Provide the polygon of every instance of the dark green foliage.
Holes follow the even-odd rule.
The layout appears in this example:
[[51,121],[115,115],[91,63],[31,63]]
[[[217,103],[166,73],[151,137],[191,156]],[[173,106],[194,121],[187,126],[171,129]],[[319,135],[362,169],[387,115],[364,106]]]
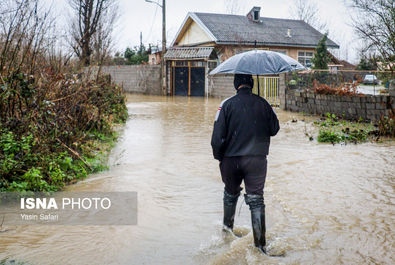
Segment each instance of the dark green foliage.
[[357,122],[352,122],[341,120],[334,114],[327,113],[325,119],[314,123],[320,127],[319,134],[317,140],[322,143],[333,143],[331,144],[340,143],[359,143],[368,141],[368,136],[372,134],[373,130],[370,124],[364,124],[361,120]]
[[372,58],[361,57],[359,64],[357,65],[356,70],[376,70],[377,68],[377,62]]
[[326,33],[319,42],[316,49],[316,53],[314,55],[312,59],[313,67],[315,69],[328,69],[328,63],[330,62],[330,58],[328,54],[327,46],[326,45],[327,37],[327,33]]
[[136,65],[141,64],[145,62],[148,62],[148,52],[143,44],[141,47],[137,47],[137,46],[132,49],[128,48],[126,48],[124,55],[126,62],[127,65]]
[[317,137],[318,142],[336,143],[339,143],[341,140],[342,142],[342,137],[338,133],[331,130],[321,129],[319,132],[318,139]]
[[64,185],[85,177],[90,173],[106,169],[103,165],[106,152],[117,137],[113,129],[113,124],[124,122],[128,116],[124,96],[120,88],[108,82],[107,78],[100,78],[94,81],[84,80],[62,75],[54,76],[49,74],[38,82],[34,78],[21,74],[13,74],[7,77],[2,77],[2,82],[0,88],[0,191],[55,191],[61,189]]

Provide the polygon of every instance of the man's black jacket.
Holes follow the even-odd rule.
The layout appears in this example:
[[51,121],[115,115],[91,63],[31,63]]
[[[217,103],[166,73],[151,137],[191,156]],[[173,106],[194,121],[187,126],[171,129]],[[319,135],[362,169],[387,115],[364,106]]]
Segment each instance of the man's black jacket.
[[223,157],[244,156],[257,156],[268,155],[270,142],[270,136],[276,135],[279,130],[279,122],[275,113],[267,101],[263,98],[253,94],[251,88],[245,86],[240,88],[235,96],[229,98],[223,101],[217,112],[211,142],[214,158],[221,161]]

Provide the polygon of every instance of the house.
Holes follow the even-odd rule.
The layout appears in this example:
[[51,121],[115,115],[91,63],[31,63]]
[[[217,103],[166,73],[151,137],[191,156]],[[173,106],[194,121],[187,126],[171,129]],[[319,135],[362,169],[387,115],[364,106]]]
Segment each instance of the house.
[[[169,93],[173,95],[208,95],[208,74],[211,69],[215,68],[217,64],[236,54],[253,49],[264,49],[283,53],[297,60],[305,66],[310,66],[313,55],[319,41],[324,36],[304,21],[297,20],[261,17],[261,7],[253,7],[246,16],[236,15],[192,12],[188,13],[165,56],[167,64]],[[336,43],[328,38],[327,43],[328,48],[340,48]]]
[[150,55],[149,53],[148,63],[152,65],[156,65],[161,63],[161,56],[162,48],[157,46],[153,46],[152,45]]
[[356,68],[356,66],[352,64],[345,60],[341,60],[337,58],[332,54],[329,51],[328,54],[330,59],[330,63],[328,65],[328,69],[335,72],[339,70],[355,70]]

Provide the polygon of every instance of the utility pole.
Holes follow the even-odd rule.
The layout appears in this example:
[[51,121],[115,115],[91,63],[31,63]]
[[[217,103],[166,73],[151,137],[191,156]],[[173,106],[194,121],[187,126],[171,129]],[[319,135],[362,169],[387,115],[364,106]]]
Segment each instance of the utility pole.
[[161,62],[161,72],[160,76],[162,88],[162,91],[163,95],[167,95],[167,90],[166,73],[166,69],[165,60],[164,56],[166,52],[166,1],[162,0],[162,5],[161,5],[157,2],[150,0],[145,0],[146,2],[153,3],[157,5],[162,8],[162,43]]
[[167,95],[166,69],[165,60],[164,55],[165,57],[166,49],[166,1],[164,0],[162,0],[162,47],[161,60],[162,80],[162,85],[163,95]]

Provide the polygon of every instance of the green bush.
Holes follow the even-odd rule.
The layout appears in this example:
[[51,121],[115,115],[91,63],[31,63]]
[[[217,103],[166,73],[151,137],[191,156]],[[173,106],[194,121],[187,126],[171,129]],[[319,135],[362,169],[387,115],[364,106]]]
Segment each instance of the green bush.
[[33,78],[23,74],[10,74],[10,76],[2,77],[3,83],[0,87],[0,191],[54,191],[62,189],[66,184],[84,178],[90,173],[101,171],[107,168],[104,164],[107,151],[112,147],[116,137],[113,128],[114,124],[125,122],[128,116],[124,95],[119,87],[110,83],[105,77],[92,81],[83,81],[74,77],[58,76],[49,76],[39,82]]
[[325,129],[321,129],[319,132],[318,139],[317,137],[318,142],[327,143],[338,143],[342,141],[343,140],[342,136],[338,133],[332,130]]
[[322,143],[354,143],[358,143],[367,141],[369,135],[374,135],[374,131],[371,124],[365,124],[361,119],[356,122],[341,120],[334,114],[327,113],[324,120],[317,121],[314,123],[320,127],[320,128],[317,140]]

